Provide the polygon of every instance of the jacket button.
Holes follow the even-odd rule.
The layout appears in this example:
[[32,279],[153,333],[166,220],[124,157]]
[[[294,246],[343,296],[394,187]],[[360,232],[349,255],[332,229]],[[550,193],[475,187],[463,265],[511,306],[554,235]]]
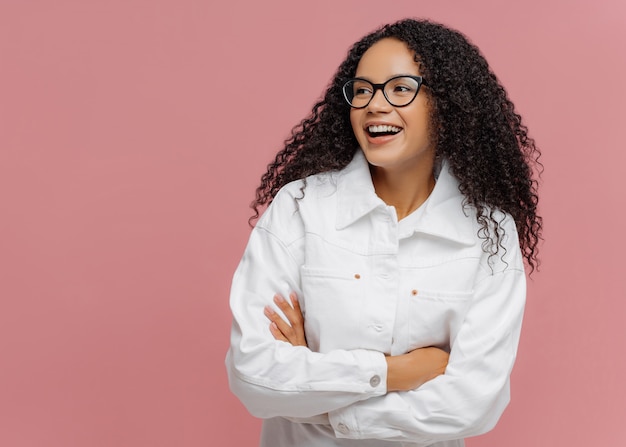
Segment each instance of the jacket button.
[[347,435],[349,432],[349,428],[343,423],[339,423],[337,426],[337,430],[341,433],[345,435]]
[[413,289],[411,292],[412,295],[415,296],[419,293],[418,292],[416,289]]
[[380,383],[381,380],[379,376],[377,374],[370,379],[370,385],[373,387],[377,387]]

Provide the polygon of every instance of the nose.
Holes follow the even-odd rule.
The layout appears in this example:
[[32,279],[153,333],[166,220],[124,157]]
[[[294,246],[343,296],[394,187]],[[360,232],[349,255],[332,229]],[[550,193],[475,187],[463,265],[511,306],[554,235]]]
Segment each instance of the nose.
[[372,112],[385,112],[389,111],[392,107],[385,97],[382,89],[377,89],[374,93],[373,97],[368,105],[368,110]]

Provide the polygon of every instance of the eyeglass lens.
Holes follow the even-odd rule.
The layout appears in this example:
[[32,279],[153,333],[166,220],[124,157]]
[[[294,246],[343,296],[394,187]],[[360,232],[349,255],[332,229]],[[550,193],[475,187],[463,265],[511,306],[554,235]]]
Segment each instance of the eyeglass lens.
[[[416,96],[420,86],[419,80],[406,76],[392,78],[384,83],[382,87],[384,95],[390,104],[397,107],[408,105]],[[367,106],[378,89],[381,88],[379,84],[375,86],[370,82],[362,79],[354,79],[347,82],[344,87],[344,94],[348,102],[352,107],[359,108]]]

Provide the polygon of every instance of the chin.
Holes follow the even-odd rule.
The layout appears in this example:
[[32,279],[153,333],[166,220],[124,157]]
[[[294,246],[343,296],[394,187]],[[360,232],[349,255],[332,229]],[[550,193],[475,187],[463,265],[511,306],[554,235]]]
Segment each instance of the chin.
[[378,149],[371,149],[363,150],[365,157],[370,165],[383,168],[403,163],[404,160],[398,156],[397,152],[392,149],[376,148]]

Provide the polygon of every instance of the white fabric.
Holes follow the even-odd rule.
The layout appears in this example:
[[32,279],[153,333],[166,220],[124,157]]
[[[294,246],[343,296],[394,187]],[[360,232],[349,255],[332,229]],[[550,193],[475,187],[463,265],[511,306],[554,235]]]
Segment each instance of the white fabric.
[[[483,241],[477,236],[480,228],[471,209],[464,210],[457,182],[444,164],[431,196],[414,214],[398,222],[395,211],[376,196],[365,158],[360,151],[343,171],[308,177],[303,199],[300,180],[284,187],[258,222],[234,276],[231,293],[233,320],[230,348],[226,360],[230,387],[253,415],[264,419],[261,447],[429,446],[462,447],[462,438],[486,432],[494,426],[509,401],[509,377],[516,354],[525,300],[525,275],[513,218],[498,212],[505,235],[499,254],[490,258],[481,248]],[[386,392],[386,355],[397,355],[429,345],[451,350],[446,373],[410,392]],[[297,291],[305,317],[308,349],[272,339],[263,310],[277,292],[285,296]]]

